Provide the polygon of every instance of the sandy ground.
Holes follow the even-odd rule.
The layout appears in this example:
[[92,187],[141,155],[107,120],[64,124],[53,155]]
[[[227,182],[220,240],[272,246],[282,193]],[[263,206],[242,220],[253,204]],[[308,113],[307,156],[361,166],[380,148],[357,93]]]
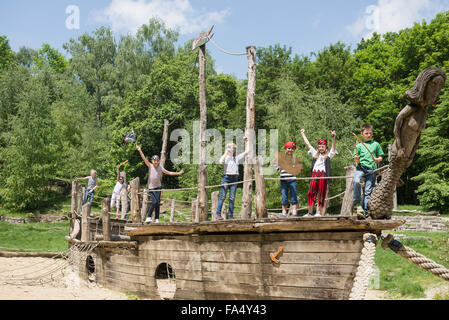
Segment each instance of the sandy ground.
[[[74,271],[70,266],[66,267],[63,259],[37,258],[6,258],[0,257],[0,300],[127,300],[128,298],[125,294],[103,288],[95,283],[89,283],[85,281],[81,281]],[[47,273],[52,270],[51,276]]]
[[[0,257],[0,300],[128,300],[126,294],[104,288],[97,284],[81,280],[77,275],[76,271],[71,267],[66,265],[65,260],[61,259],[39,258],[6,258]],[[172,298],[176,289],[176,284],[162,280],[157,283],[162,298]],[[379,290],[367,290],[365,300],[378,300],[389,299],[387,292]],[[426,291],[426,298],[417,300],[430,300],[439,292],[449,292],[449,285],[436,288],[432,288]]]

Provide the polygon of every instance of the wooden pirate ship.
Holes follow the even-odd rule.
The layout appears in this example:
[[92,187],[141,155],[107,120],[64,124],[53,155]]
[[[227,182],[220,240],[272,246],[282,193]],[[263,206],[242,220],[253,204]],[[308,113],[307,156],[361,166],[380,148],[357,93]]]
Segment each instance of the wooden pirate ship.
[[[82,259],[72,260],[83,278],[96,282],[107,288],[133,293],[141,297],[155,299],[353,299],[363,297],[373,262],[376,244],[383,230],[393,230],[405,222],[398,220],[390,220],[392,191],[404,169],[411,163],[419,141],[419,135],[413,126],[415,113],[425,118],[425,112],[416,104],[407,107],[399,114],[395,129],[402,137],[411,137],[396,145],[412,151],[409,155],[394,149],[387,173],[373,193],[369,205],[375,216],[386,218],[359,220],[348,213],[348,201],[343,201],[342,214],[337,216],[278,218],[268,218],[265,197],[265,185],[260,158],[254,157],[253,143],[249,135],[246,144],[247,155],[245,159],[241,219],[233,220],[208,221],[208,197],[205,175],[205,143],[206,114],[204,76],[206,34],[202,34],[204,42],[199,42],[200,68],[200,132],[199,137],[200,151],[198,175],[198,198],[191,222],[174,222],[151,224],[143,224],[145,213],[145,193],[140,201],[138,177],[131,182],[131,222],[110,218],[109,198],[104,199],[101,217],[91,217],[89,204],[81,206],[82,192],[74,181],[72,188],[71,231],[66,238],[70,246],[69,254],[83,251]],[[255,61],[255,48],[251,46],[247,48],[248,64],[247,131],[254,129]],[[435,101],[444,82],[445,74],[436,72],[438,90],[429,91]],[[252,214],[252,181],[255,181],[255,215]],[[352,185],[348,178],[345,198],[352,198],[348,188]],[[257,159],[255,166],[250,164],[248,159]],[[434,72],[431,67],[422,72]]]

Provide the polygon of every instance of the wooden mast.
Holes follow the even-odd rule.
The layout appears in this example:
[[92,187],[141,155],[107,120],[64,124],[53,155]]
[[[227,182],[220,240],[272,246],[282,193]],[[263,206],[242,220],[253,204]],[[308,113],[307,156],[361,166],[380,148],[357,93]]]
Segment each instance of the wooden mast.
[[245,49],[247,50],[248,64],[248,85],[247,92],[246,115],[246,130],[245,134],[247,138],[245,148],[248,152],[245,157],[244,166],[244,179],[243,188],[241,216],[242,219],[248,219],[251,217],[252,207],[252,181],[246,181],[252,179],[253,173],[252,162],[254,161],[255,131],[255,101],[256,79],[256,50],[254,46],[249,46]]

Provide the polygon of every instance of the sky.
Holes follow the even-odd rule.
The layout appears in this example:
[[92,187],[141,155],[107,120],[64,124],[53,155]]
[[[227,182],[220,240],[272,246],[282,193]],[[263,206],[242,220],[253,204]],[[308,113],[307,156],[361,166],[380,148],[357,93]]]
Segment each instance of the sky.
[[234,75],[239,79],[246,79],[248,64],[246,56],[231,55],[221,52],[214,44],[229,52],[236,53],[244,53],[247,46],[265,47],[276,44],[285,45],[292,48],[292,54],[307,56],[339,41],[354,48],[362,38],[369,38],[373,32],[384,33],[410,27],[416,22],[431,21],[437,13],[449,10],[449,0],[265,0],[77,0],[17,0],[0,2],[0,35],[6,35],[13,51],[17,51],[22,46],[39,49],[43,43],[48,43],[67,57],[67,53],[63,48],[64,43],[85,33],[90,33],[102,26],[110,26],[117,38],[121,35],[135,33],[139,26],[156,16],[163,20],[168,27],[178,30],[179,34],[178,45],[183,45],[186,41],[198,37],[199,33],[207,30],[214,24],[214,42],[206,45],[215,62],[215,67],[218,72]]

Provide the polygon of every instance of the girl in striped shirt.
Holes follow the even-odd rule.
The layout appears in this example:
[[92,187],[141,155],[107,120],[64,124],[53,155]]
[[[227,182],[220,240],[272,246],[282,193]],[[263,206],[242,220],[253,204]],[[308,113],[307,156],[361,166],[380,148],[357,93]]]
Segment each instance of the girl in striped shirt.
[[[332,130],[331,134],[332,138],[332,146],[329,152],[326,139],[322,139],[318,140],[318,145],[317,150],[310,144],[305,134],[305,130],[301,128],[301,134],[309,150],[308,152],[313,157],[311,175],[312,177],[330,177],[330,161],[337,153],[335,143],[335,130]],[[322,212],[325,204],[325,198],[328,185],[331,181],[330,179],[312,179],[309,184],[308,197],[308,213],[304,216],[313,216],[313,207],[315,206],[317,195],[318,197],[318,205],[319,209],[315,216],[321,216],[320,212]]]

